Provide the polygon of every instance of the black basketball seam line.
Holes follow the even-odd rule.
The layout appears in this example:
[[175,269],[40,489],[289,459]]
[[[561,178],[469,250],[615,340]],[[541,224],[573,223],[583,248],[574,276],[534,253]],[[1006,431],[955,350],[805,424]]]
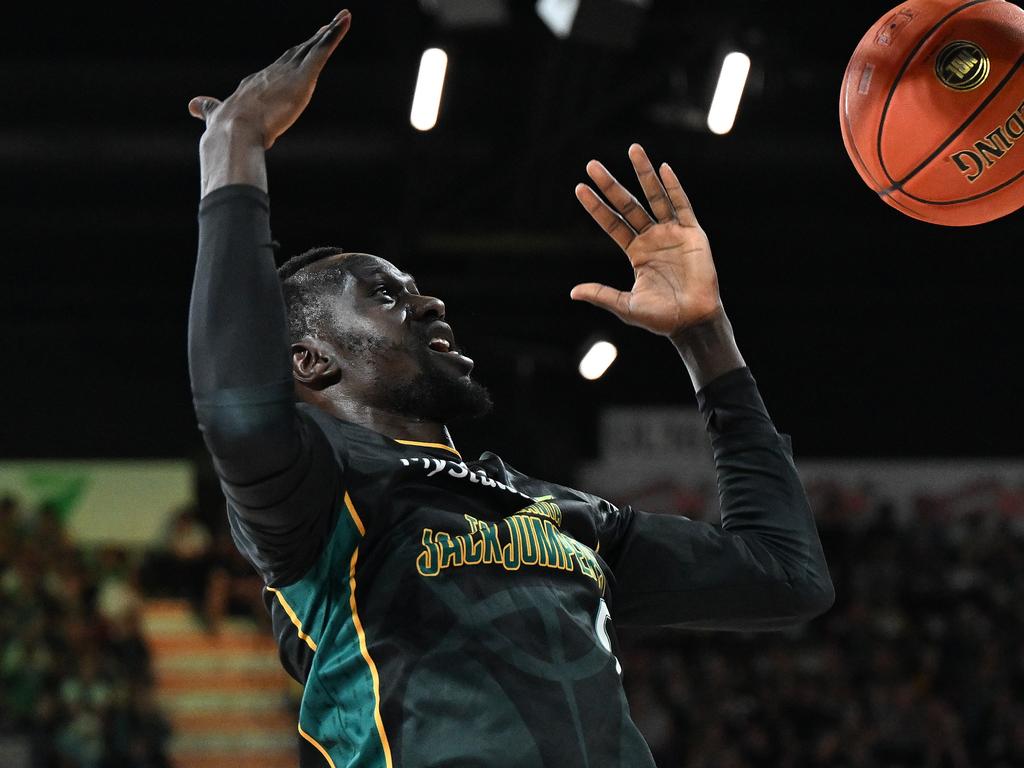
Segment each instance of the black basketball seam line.
[[918,220],[928,221],[929,220],[924,218],[921,212],[917,211],[905,203],[894,197],[890,194],[880,194],[880,197],[886,199],[891,206]]
[[883,189],[879,191],[881,186],[869,169],[857,145],[856,139],[851,126],[848,109],[850,84],[848,77],[850,73],[850,67],[844,76],[843,87],[841,91],[842,110],[840,115],[841,129],[849,138],[849,147],[852,151],[851,158],[856,169],[871,180],[870,188],[882,197],[887,198],[891,206],[916,219],[921,215],[914,211],[911,207],[891,196]]
[[844,83],[841,95],[842,99],[841,128],[849,138],[849,146],[853,153],[851,157],[856,170],[871,180],[870,188],[883,197],[888,197],[891,206],[896,208],[915,218],[920,216],[911,207],[892,197],[883,191],[877,191],[881,186],[869,169],[860,151],[850,124],[848,109],[848,96],[850,87],[849,82],[844,75]]
[[905,177],[898,182],[894,182],[891,186],[880,192],[903,191],[904,185],[940,155],[977,117],[1002,90],[1024,62],[1024,55],[1022,55],[999,83],[970,116],[925,160]]
[[[935,201],[919,198],[901,189],[897,191],[911,199],[925,204],[938,206],[951,205],[975,201],[998,191],[1013,183],[1024,176],[1023,170],[1011,178],[991,189],[975,195],[955,200],[947,201]],[[896,199],[887,195],[892,200]]]
[[929,40],[935,32],[953,16],[973,6],[987,2],[992,0],[970,0],[972,1],[955,8],[933,25],[921,38],[917,44],[906,57],[891,86],[880,117],[877,133],[876,150],[881,170],[891,184],[897,184],[896,180],[890,175],[885,165],[881,150],[882,134],[886,116],[897,86],[915,56]]
[[[889,189],[878,190],[874,187],[879,186],[879,182],[877,182],[867,169],[867,165],[862,158],[858,149],[856,141],[851,132],[850,137],[850,144],[857,156],[855,159],[851,157],[854,162],[854,168],[859,160],[864,170],[864,175],[871,179],[874,185],[870,189],[876,192],[880,198],[887,199],[892,207],[905,213],[909,216],[917,219],[921,219],[921,213],[915,211],[909,206],[893,197],[889,193]],[[849,119],[845,114],[841,117],[849,124]]]
[[881,193],[880,191],[879,196],[887,201],[891,206],[901,210],[908,215],[916,219],[927,221],[929,220],[922,218],[922,213],[914,209],[902,201],[893,196],[889,193]]

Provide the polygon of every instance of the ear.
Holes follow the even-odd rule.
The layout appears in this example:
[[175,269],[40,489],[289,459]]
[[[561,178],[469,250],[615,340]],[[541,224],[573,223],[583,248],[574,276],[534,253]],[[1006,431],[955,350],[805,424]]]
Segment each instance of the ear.
[[312,389],[322,390],[338,382],[341,378],[340,358],[332,345],[318,339],[307,337],[292,345],[292,369],[294,380]]

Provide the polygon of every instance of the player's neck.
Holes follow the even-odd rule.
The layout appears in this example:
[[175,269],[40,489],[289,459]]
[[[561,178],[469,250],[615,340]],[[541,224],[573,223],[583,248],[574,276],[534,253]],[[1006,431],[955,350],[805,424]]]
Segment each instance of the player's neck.
[[305,388],[300,388],[300,398],[336,418],[378,432],[394,439],[440,444],[455,447],[446,426],[442,423],[420,419],[397,413],[343,396],[312,391]]

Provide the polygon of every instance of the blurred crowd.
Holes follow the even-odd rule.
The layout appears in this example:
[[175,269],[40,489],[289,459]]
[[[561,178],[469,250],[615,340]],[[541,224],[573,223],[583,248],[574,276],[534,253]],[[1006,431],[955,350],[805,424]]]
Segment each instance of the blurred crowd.
[[217,634],[228,616],[246,617],[269,628],[269,617],[262,603],[262,582],[234,546],[225,527],[205,525],[193,507],[182,508],[171,517],[163,540],[147,550],[130,552],[117,547],[81,547],[69,539],[59,507],[48,504],[29,511],[13,497],[0,495],[0,768],[4,766],[5,737],[16,737],[19,744],[27,743],[33,768],[167,768],[171,723],[158,706],[150,653],[143,634],[142,611],[144,597],[187,598],[208,633]]
[[898,511],[866,490],[812,489],[822,537],[837,594],[837,603],[829,613],[807,625],[781,633],[622,632],[624,681],[633,713],[662,768],[802,768],[821,765],[836,768],[1024,768],[1024,518],[1014,514],[1012,504],[995,515],[993,508],[963,509],[964,495],[918,498],[913,509]]
[[[668,630],[619,632],[624,680],[632,711],[661,768],[1024,768],[1024,502],[1024,494],[974,487],[960,494],[917,497],[914,508],[898,510],[868,490],[825,485],[810,489],[837,594],[836,606],[821,619],[783,632],[738,634]],[[238,614],[266,623],[258,579],[223,531],[214,531],[189,508],[172,518],[163,544],[136,558],[112,547],[85,551],[69,542],[57,509],[45,506],[30,517],[10,497],[0,501],[0,735],[15,733],[34,739],[40,766],[66,768],[164,768],[170,728],[156,704],[150,659],[140,627],[142,595],[189,598],[208,632],[217,632],[227,615]],[[712,506],[705,488],[688,501],[687,513],[699,518],[701,502]]]
[[141,597],[136,569],[125,551],[110,547],[86,551],[70,542],[58,507],[46,504],[29,516],[12,497],[0,498],[0,688],[0,737],[15,737],[31,746],[32,765],[42,768],[166,768],[165,746],[171,729],[155,703],[150,657],[141,629]]

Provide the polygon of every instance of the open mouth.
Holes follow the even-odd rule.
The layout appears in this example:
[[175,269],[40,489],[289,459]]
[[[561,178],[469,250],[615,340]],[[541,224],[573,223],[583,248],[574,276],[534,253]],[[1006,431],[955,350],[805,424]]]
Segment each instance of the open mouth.
[[450,342],[446,339],[438,337],[434,337],[429,341],[428,346],[431,350],[441,353],[458,354]]
[[450,327],[445,322],[436,322],[429,330],[426,337],[428,349],[448,360],[464,373],[468,373],[473,367],[473,360],[465,355],[461,350],[456,347],[454,337]]

